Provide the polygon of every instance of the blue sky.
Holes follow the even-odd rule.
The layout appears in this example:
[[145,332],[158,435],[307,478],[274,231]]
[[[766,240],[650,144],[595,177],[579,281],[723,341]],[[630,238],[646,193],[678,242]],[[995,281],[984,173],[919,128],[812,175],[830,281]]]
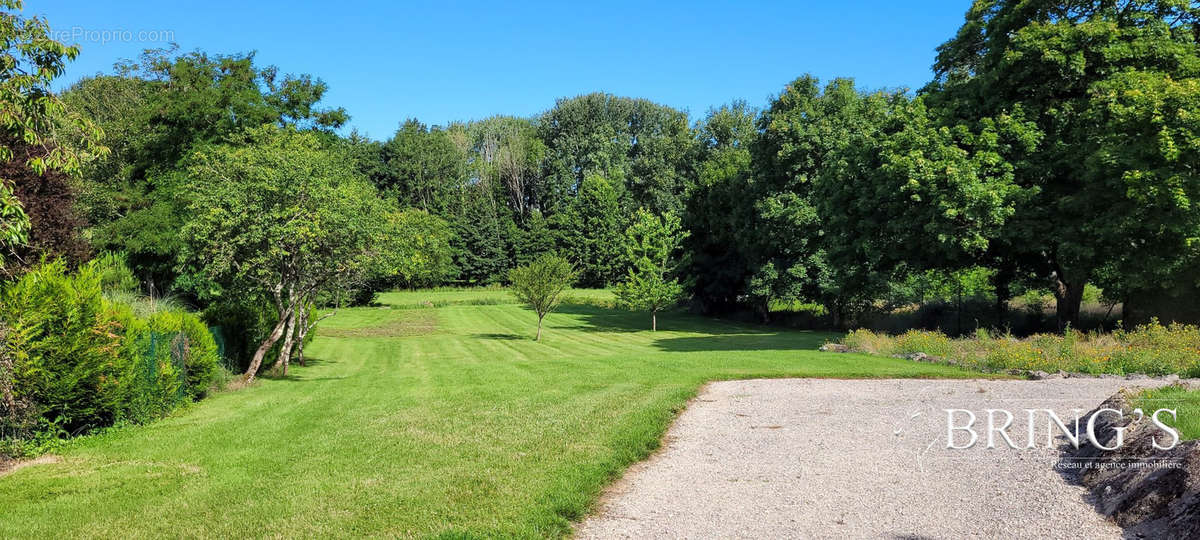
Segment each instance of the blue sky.
[[[919,87],[930,79],[935,47],[955,34],[970,0],[811,2],[599,2],[589,5],[567,1],[525,2],[439,2],[171,1],[26,0],[25,13],[46,16],[56,31],[75,38],[83,50],[59,87],[85,76],[109,71],[116,60],[136,57],[143,48],[163,46],[168,36],[185,50],[200,49],[216,53],[256,51],[258,63],[278,65],[283,72],[310,73],[331,85],[326,103],[345,107],[352,116],[351,126],[374,138],[388,138],[404,118],[415,117],[431,125],[501,114],[532,115],[550,108],[556,98],[597,91],[650,99],[701,116],[712,106],[740,98],[760,107],[787,82],[808,71],[823,79],[848,75],[867,88]],[[103,42],[104,31],[133,38]]]

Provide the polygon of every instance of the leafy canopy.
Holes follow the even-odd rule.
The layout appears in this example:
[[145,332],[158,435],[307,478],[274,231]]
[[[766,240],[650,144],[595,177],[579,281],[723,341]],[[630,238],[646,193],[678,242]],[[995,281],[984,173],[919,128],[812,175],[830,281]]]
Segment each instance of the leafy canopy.
[[[22,0],[0,0],[0,78],[0,163],[7,163],[20,156],[28,168],[39,176],[51,170],[69,173],[78,172],[82,162],[94,155],[103,154],[106,150],[98,141],[101,134],[92,122],[68,110],[50,88],[51,82],[63,73],[67,62],[79,55],[79,47],[69,46],[52,39],[48,21],[38,17],[24,18],[17,13],[24,7]],[[30,221],[7,179],[0,178],[0,246],[12,248],[25,242],[29,233]],[[63,139],[73,139],[77,145],[63,144]]]
[[198,190],[189,208],[194,217],[183,227],[184,249],[182,257],[185,281],[201,298],[233,293],[276,294],[286,290],[301,296],[361,277],[373,250],[372,241],[383,228],[386,217],[381,199],[366,179],[342,166],[342,156],[327,149],[314,133],[266,125],[250,131],[238,140],[195,154],[187,170]]
[[1000,258],[1008,264],[1028,269],[1054,286],[1061,320],[1074,321],[1084,285],[1115,266],[1115,274],[1135,279],[1119,285],[1128,291],[1153,287],[1153,281],[1136,278],[1154,275],[1164,262],[1161,253],[1193,253],[1200,216],[1200,186],[1195,169],[1200,68],[1200,5],[1184,0],[1094,0],[1074,2],[1043,0],[975,0],[955,38],[939,47],[935,71],[937,79],[924,91],[950,123],[977,124],[1009,114],[1028,120],[1040,142],[1034,151],[1008,152],[1005,157],[1013,164],[1013,180],[1027,195],[999,234]]
[[402,211],[389,212],[385,225],[376,242],[374,272],[388,283],[410,287],[433,286],[441,283],[454,273],[451,245],[452,232],[448,223],[443,219],[422,210],[409,209]]

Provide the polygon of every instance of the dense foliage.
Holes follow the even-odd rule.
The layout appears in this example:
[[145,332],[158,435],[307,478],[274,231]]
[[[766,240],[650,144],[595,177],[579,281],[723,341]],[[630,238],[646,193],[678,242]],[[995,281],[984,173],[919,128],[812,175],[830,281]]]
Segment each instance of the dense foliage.
[[[24,201],[13,189],[14,176],[37,176],[55,172],[76,172],[87,157],[105,153],[106,149],[97,142],[99,131],[89,119],[65,107],[61,99],[49,89],[51,82],[63,72],[67,63],[79,54],[78,47],[66,45],[51,38],[51,29],[47,21],[38,17],[24,18],[19,13],[23,6],[22,0],[0,0],[0,90],[0,164],[6,164],[0,173],[0,249],[8,250],[24,245],[30,233],[30,218],[23,207],[30,199],[27,192]],[[4,254],[0,253],[0,266],[5,261]],[[61,227],[72,223],[55,223]]]
[[[98,261],[85,264],[71,273],[61,261],[42,265],[5,287],[0,295],[0,322],[6,330],[4,346],[5,364],[0,366],[0,384],[5,385],[6,403],[0,409],[0,444],[11,446],[65,434],[77,434],[122,421],[145,421],[161,415],[189,400],[203,396],[216,381],[219,360],[212,335],[197,316],[180,310],[159,309],[143,314],[131,304],[109,298],[102,285],[113,271],[102,268],[106,263]],[[0,453],[22,449],[0,447]]]
[[1193,2],[1174,0],[1135,0],[1074,2],[977,0],[957,35],[940,47],[934,67],[938,78],[925,90],[945,122],[976,127],[1009,115],[1024,119],[1026,137],[1041,141],[1035,148],[1015,148],[1000,154],[1010,163],[1022,200],[989,244],[997,261],[1048,282],[1057,298],[1061,320],[1074,322],[1085,285],[1093,280],[1124,296],[1141,289],[1159,289],[1178,279],[1195,280],[1184,267],[1193,255],[1200,207],[1195,204],[1199,184],[1194,170],[1198,113],[1195,107],[1200,73],[1200,8]]
[[184,226],[181,258],[184,280],[201,299],[268,298],[274,303],[278,317],[271,334],[260,344],[246,372],[246,380],[252,380],[267,351],[281,338],[285,339],[280,357],[285,369],[297,337],[301,343],[309,330],[301,319],[320,293],[338,293],[364,278],[370,265],[369,258],[386,223],[385,204],[368,181],[353,170],[338,166],[339,156],[326,149],[315,135],[267,125],[247,132],[244,139],[207,149],[194,155],[187,171],[197,189],[189,209],[195,217]]

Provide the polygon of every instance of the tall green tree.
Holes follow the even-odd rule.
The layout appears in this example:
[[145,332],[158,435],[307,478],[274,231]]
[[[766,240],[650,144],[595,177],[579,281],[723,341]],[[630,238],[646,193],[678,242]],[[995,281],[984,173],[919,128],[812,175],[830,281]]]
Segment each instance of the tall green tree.
[[751,205],[751,226],[741,229],[748,234],[743,240],[751,270],[747,292],[761,316],[766,320],[771,300],[811,299],[823,303],[833,316],[835,325],[867,303],[872,296],[886,284],[887,279],[871,261],[846,259],[840,267],[830,264],[821,215],[815,192],[820,177],[858,137],[875,133],[886,114],[887,98],[883,93],[865,95],[857,91],[849,79],[837,79],[822,88],[816,78],[804,75],[788,85],[771,101],[758,120],[760,135],[753,146],[754,178],[745,200]]
[[450,225],[446,220],[418,209],[408,209],[401,211],[389,211],[385,224],[374,244],[370,280],[368,293],[393,287],[426,287],[440,285],[456,273],[453,263],[453,233]]
[[446,215],[456,203],[456,197],[467,181],[467,154],[464,147],[457,143],[449,130],[438,128],[431,129],[415,119],[408,119],[390,140],[383,144],[381,154],[385,167],[379,188],[395,197],[401,206],[412,206],[441,215]]
[[745,195],[750,190],[752,170],[750,150],[757,136],[755,124],[757,113],[743,102],[735,102],[710,111],[697,128],[697,179],[685,192],[685,209],[681,217],[684,229],[690,232],[684,247],[689,256],[687,267],[681,270],[689,279],[692,294],[707,314],[733,310],[744,293],[749,270],[747,256],[742,239],[751,214],[749,206],[743,203]]
[[1108,266],[1119,265],[1132,275],[1154,275],[1139,270],[1159,264],[1163,259],[1152,252],[1189,252],[1196,229],[1200,186],[1190,157],[1195,147],[1195,80],[1200,73],[1199,8],[1193,1],[1143,0],[1064,2],[1060,0],[976,0],[956,36],[939,47],[934,67],[937,78],[925,91],[950,122],[975,123],[1009,114],[1029,120],[1041,134],[1037,150],[1012,157],[1015,181],[1028,195],[1004,228],[1000,244],[1007,250],[998,255],[1010,265],[1028,268],[1050,285],[1057,299],[1059,320],[1063,325],[1077,322],[1084,286]]
[[98,75],[81,79],[61,93],[65,105],[92,121],[103,130],[102,144],[111,150],[105,158],[89,160],[82,168],[79,202],[81,210],[91,224],[106,224],[120,217],[128,207],[128,202],[144,198],[143,186],[130,181],[135,155],[146,143],[149,131],[140,118],[154,83],[140,78],[115,75]]
[[175,49],[146,50],[138,63],[127,61],[118,67],[119,75],[152,81],[154,90],[146,96],[146,105],[140,109],[139,122],[149,132],[134,161],[135,171],[149,171],[156,167],[170,167],[197,145],[218,142],[229,134],[266,124],[299,128],[331,130],[342,126],[349,118],[344,109],[318,107],[329,87],[325,83],[308,75],[281,74],[274,66],[256,67],[254,54],[213,55],[200,51],[175,55]]
[[351,166],[377,186],[381,186],[386,182],[385,178],[388,174],[386,164],[383,158],[383,142],[373,140],[354,130],[346,137],[337,139],[337,143],[342,147],[342,151],[350,160],[349,166]]
[[1131,298],[1145,294],[1158,294],[1200,290],[1200,210],[1200,176],[1195,166],[1200,160],[1200,78],[1177,79],[1154,73],[1124,73],[1096,86],[1100,96],[1094,110],[1096,121],[1105,127],[1094,142],[1097,148],[1087,168],[1089,182],[1112,181],[1107,177],[1119,171],[1130,202],[1140,212],[1110,226],[1120,230],[1109,232],[1137,239],[1131,247],[1105,263],[1094,279],[1112,298]]
[[621,247],[621,237],[623,222],[619,197],[610,180],[594,174],[586,178],[580,187],[578,194],[566,211],[554,216],[553,227],[558,235],[558,244],[561,250],[579,269],[579,284],[585,287],[603,287],[616,282],[622,270],[620,261]]
[[276,68],[256,65],[254,54],[212,55],[200,51],[179,54],[175,48],[147,50],[138,60],[119,63],[115,74],[83,79],[64,92],[64,99],[104,127],[117,151],[107,159],[85,169],[81,201],[93,226],[92,241],[97,248],[128,253],[134,271],[161,291],[170,288],[176,276],[173,268],[181,246],[178,234],[184,224],[193,187],[180,169],[180,160],[198,149],[218,144],[249,129],[268,124],[329,133],[349,119],[343,109],[318,106],[328,89],[324,82],[306,75],[281,75]]
[[850,79],[836,79],[822,88],[813,77],[803,77],[790,84],[763,114],[757,148],[755,215],[762,234],[746,243],[755,255],[748,293],[764,316],[770,299],[807,298],[823,302],[838,326],[855,313],[866,308],[885,291],[888,283],[908,272],[936,269],[948,271],[980,264],[1021,201],[1022,193],[1014,181],[1013,166],[1005,157],[1030,150],[1037,141],[1037,131],[1028,123],[1007,115],[979,122],[976,128],[943,126],[921,98],[912,99],[904,92],[861,92]]
[[679,218],[672,213],[659,217],[643,209],[639,209],[624,236],[624,254],[628,267],[626,278],[617,287],[615,292],[619,303],[632,310],[650,311],[653,331],[657,330],[657,312],[679,302],[683,296],[684,286],[674,274],[678,265],[678,252],[687,233],[682,230]]
[[541,138],[546,147],[547,191],[542,209],[552,214],[562,210],[588,176],[598,175],[621,180],[636,204],[660,212],[682,210],[681,196],[692,176],[691,167],[694,143],[685,113],[646,100],[625,98],[599,92],[557,101],[554,108],[544,114],[538,124]]
[[525,221],[525,228],[520,231],[520,238],[515,251],[515,261],[517,265],[526,265],[541,255],[555,250],[555,236],[548,220],[538,211],[533,211]]
[[454,232],[452,244],[455,255],[454,264],[459,273],[457,278],[477,284],[489,284],[501,281],[508,266],[509,229],[506,222],[507,214],[502,202],[497,200],[496,192],[487,184],[475,184],[462,187],[456,197],[459,202],[453,212],[451,220]]
[[1037,142],[1037,131],[1028,123],[1007,115],[979,122],[975,130],[960,124],[952,128],[941,125],[921,98],[912,99],[902,94],[890,94],[879,104],[882,115],[870,130],[850,134],[847,144],[834,151],[814,183],[813,199],[822,223],[822,243],[830,273],[844,291],[871,290],[871,297],[860,297],[863,302],[875,300],[880,291],[862,282],[873,274],[848,271],[857,268],[870,268],[877,280],[893,281],[911,273],[932,270],[951,272],[990,262],[998,248],[997,239],[1026,195],[1014,182],[1013,166],[1005,157],[1030,150]]

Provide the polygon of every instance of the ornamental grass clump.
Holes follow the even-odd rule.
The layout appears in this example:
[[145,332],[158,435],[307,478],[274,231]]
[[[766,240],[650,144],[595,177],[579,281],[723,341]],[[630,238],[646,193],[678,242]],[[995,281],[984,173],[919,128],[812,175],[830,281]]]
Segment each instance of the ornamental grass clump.
[[935,331],[910,330],[895,338],[895,345],[893,354],[910,354],[920,352],[931,356],[944,357],[951,353],[951,339],[943,333]]
[[843,339],[841,343],[853,351],[871,354],[886,355],[893,354],[895,338],[886,334],[880,333],[876,333],[867,329],[857,329],[847,334]]
[[882,355],[910,354],[919,352],[977,369],[992,371],[1031,371],[1126,375],[1130,374],[1161,375],[1175,374],[1185,377],[1200,376],[1200,327],[1174,323],[1165,326],[1154,320],[1130,329],[1120,329],[1110,334],[1069,330],[1061,334],[1036,334],[1021,339],[1008,334],[993,335],[985,330],[978,331],[971,337],[952,339],[937,331],[910,330],[897,336],[862,330],[853,331],[844,338],[842,343],[854,351]]

